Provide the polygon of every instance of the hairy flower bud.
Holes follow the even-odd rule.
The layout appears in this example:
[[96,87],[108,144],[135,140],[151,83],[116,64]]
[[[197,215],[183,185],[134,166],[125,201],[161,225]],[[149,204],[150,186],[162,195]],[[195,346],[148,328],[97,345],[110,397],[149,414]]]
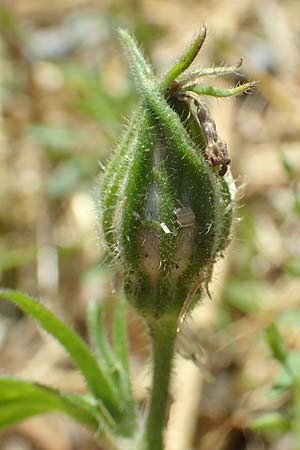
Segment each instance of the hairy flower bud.
[[[182,82],[175,80],[197,55],[206,34],[202,31],[182,59],[171,69],[162,82],[156,79],[151,68],[144,59],[131,36],[121,29],[120,34],[129,58],[137,87],[141,95],[141,102],[101,182],[101,221],[105,239],[109,248],[120,260],[125,274],[124,285],[127,298],[143,316],[153,319],[168,315],[178,317],[181,311],[190,307],[200,295],[202,287],[209,282],[213,264],[228,244],[232,215],[233,195],[230,176],[227,172],[229,161],[226,143],[219,138],[213,119],[194,85],[190,86],[188,75]],[[227,95],[233,95],[243,91],[238,87],[239,91]],[[196,78],[192,72],[192,80]],[[250,86],[245,84],[244,90]]]

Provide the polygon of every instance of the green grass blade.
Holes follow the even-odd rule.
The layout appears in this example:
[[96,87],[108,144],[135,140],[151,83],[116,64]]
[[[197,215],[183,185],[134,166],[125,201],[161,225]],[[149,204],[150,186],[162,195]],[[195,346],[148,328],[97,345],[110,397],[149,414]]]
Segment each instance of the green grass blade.
[[90,390],[97,399],[102,401],[104,405],[113,417],[118,416],[119,410],[119,400],[111,381],[106,377],[104,372],[97,362],[95,358],[90,351],[86,343],[68,326],[45,307],[36,300],[19,292],[10,290],[0,290],[0,296],[12,302],[22,309],[27,314],[33,318],[48,332],[59,341],[69,354],[72,360],[82,373]]
[[52,411],[59,411],[65,413],[86,426],[93,431],[97,430],[101,421],[101,417],[96,407],[78,395],[63,392],[37,384],[9,377],[0,377],[0,428],[9,426],[21,420],[40,414]]

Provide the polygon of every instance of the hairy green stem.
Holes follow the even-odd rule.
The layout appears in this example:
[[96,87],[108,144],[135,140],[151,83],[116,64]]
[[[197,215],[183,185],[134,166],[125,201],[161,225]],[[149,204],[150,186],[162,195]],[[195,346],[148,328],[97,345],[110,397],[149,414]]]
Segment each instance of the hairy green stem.
[[146,450],[163,450],[164,446],[163,441],[163,434],[168,404],[168,396],[174,351],[177,329],[177,320],[168,321],[162,320],[155,323],[153,321],[150,325],[150,330],[152,339],[153,351],[153,371],[152,388],[150,404],[146,426],[145,436],[146,444]]

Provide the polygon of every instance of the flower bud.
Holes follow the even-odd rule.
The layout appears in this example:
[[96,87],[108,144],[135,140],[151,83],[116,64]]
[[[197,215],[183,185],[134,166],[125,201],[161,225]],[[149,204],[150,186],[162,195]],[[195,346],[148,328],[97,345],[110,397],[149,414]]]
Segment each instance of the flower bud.
[[230,187],[230,174],[226,174],[229,161],[226,144],[218,136],[215,124],[199,94],[182,88],[168,73],[168,85],[157,80],[150,67],[143,58],[131,36],[121,30],[121,36],[127,52],[138,89],[141,94],[141,105],[137,110],[114,155],[101,182],[101,210],[100,217],[107,246],[120,261],[124,272],[124,288],[128,299],[143,316],[150,319],[158,319],[168,314],[178,318],[183,309],[189,309],[199,297],[201,290],[210,280],[213,265],[228,244],[232,215],[233,194]]

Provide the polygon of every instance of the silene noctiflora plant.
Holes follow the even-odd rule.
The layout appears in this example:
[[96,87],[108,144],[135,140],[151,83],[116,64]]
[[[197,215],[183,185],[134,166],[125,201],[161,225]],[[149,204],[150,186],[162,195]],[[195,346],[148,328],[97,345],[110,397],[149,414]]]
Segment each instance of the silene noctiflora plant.
[[0,426],[7,426],[27,417],[49,411],[57,410],[68,414],[89,428],[107,449],[160,450],[164,448],[163,436],[170,378],[176,336],[187,313],[191,311],[210,281],[213,265],[229,243],[235,192],[229,169],[230,159],[226,144],[218,134],[215,122],[203,99],[204,96],[225,97],[241,94],[251,88],[252,83],[244,83],[232,88],[224,89],[201,83],[202,78],[235,73],[240,65],[187,70],[203,45],[207,29],[203,27],[179,61],[163,77],[157,77],[139,49],[133,37],[125,29],[119,32],[140,97],[139,105],[101,179],[99,197],[102,233],[107,247],[122,268],[125,294],[128,301],[146,322],[153,347],[153,374],[150,403],[146,414],[138,414],[138,406],[133,398],[129,374],[124,301],[119,302],[114,318],[112,344],[108,340],[103,330],[101,305],[91,304],[87,315],[93,353],[78,335],[36,300],[18,292],[2,290],[0,295],[12,301],[34,318],[63,345],[85,378],[89,394],[83,395],[60,391],[38,384],[7,377],[0,377]]

